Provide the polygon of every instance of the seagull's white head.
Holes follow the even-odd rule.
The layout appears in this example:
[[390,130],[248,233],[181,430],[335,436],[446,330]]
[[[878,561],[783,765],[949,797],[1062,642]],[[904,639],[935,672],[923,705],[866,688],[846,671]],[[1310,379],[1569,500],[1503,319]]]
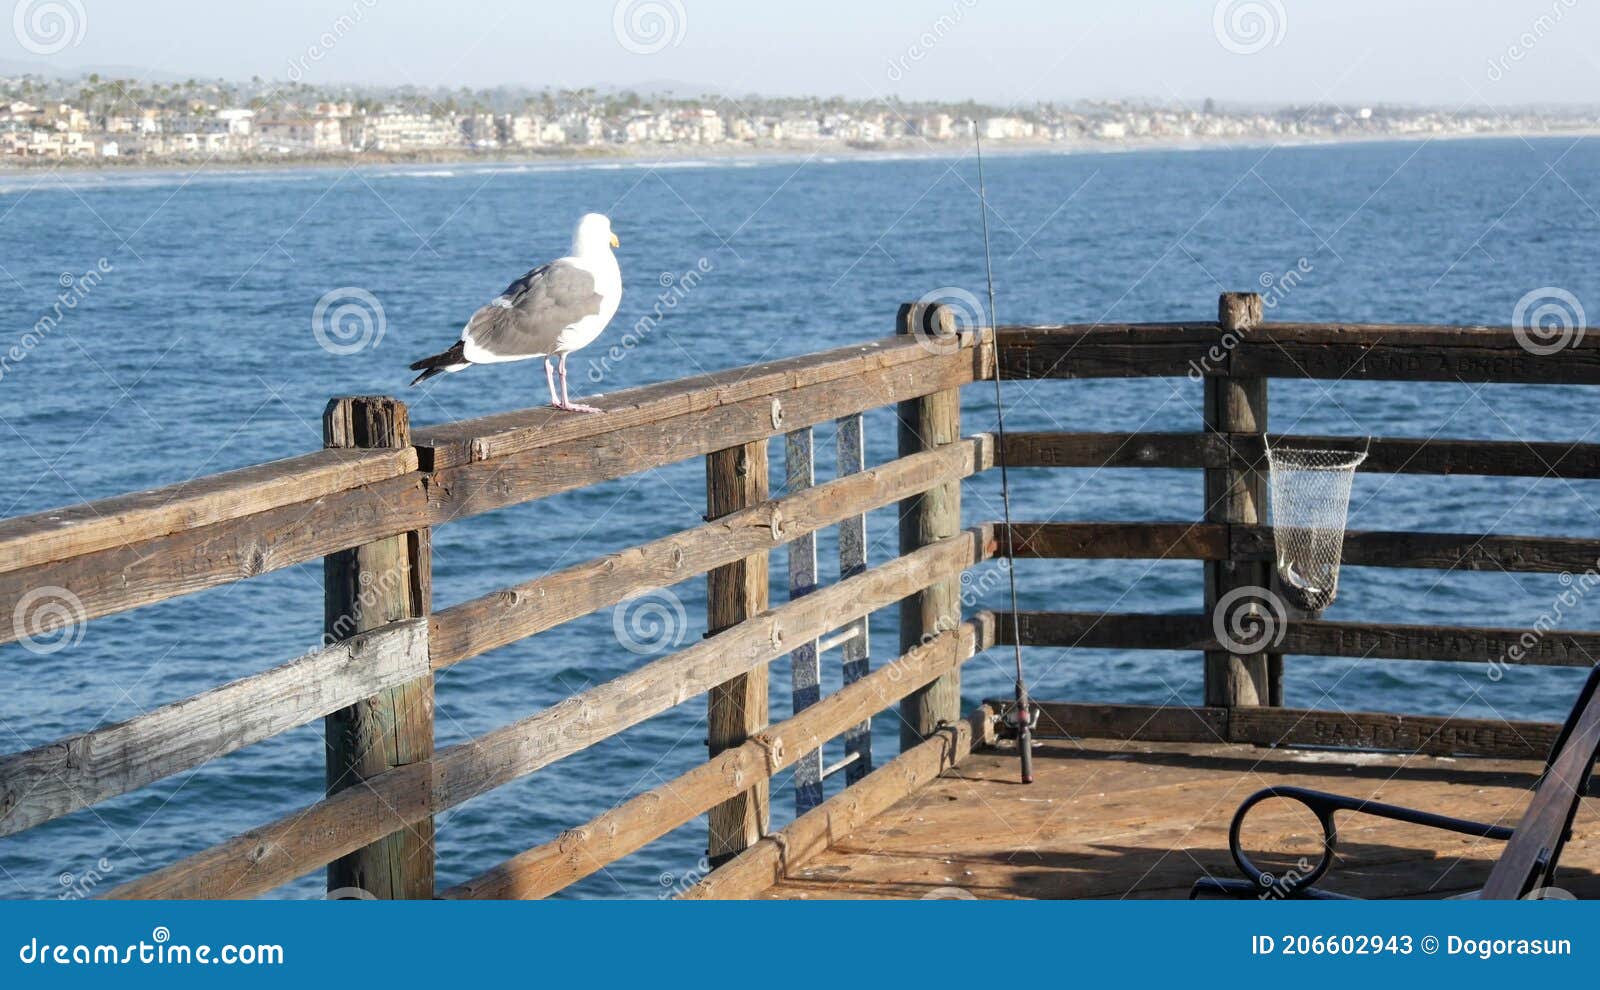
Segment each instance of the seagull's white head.
[[611,222],[606,215],[595,213],[587,213],[580,219],[574,231],[571,250],[574,256],[591,256],[619,246],[618,239],[611,229]]

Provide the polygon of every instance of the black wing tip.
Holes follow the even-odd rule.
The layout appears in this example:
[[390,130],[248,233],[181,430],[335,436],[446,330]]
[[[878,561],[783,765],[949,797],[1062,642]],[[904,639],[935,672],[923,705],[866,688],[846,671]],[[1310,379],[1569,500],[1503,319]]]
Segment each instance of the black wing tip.
[[419,360],[409,365],[409,370],[422,371],[410,384],[414,386],[427,379],[442,373],[449,366],[467,363],[464,354],[464,343],[459,341],[450,348],[443,352]]

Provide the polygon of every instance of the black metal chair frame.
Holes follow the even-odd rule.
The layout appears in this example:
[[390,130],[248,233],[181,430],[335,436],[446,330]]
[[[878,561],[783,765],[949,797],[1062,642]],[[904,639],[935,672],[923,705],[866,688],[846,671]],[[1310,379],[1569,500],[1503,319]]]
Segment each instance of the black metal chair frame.
[[[1314,887],[1333,867],[1339,835],[1334,815],[1341,812],[1363,814],[1498,841],[1509,841],[1515,833],[1514,828],[1449,817],[1399,806],[1292,786],[1265,787],[1246,798],[1235,813],[1229,831],[1229,851],[1244,880],[1204,877],[1194,882],[1189,899],[1207,895],[1239,899],[1303,899],[1342,900],[1354,898]],[[1302,875],[1291,870],[1277,877],[1259,868],[1242,849],[1241,834],[1247,814],[1258,805],[1274,798],[1298,801],[1315,815],[1323,831],[1323,851],[1317,864]],[[1576,702],[1557,735],[1535,788],[1536,792],[1571,739],[1579,721],[1600,686],[1600,666],[1593,668]],[[1564,832],[1538,874],[1527,879],[1527,890],[1551,885],[1562,845],[1570,836],[1578,798],[1574,798]],[[1592,773],[1598,752],[1589,753],[1585,780]],[[1579,787],[1580,796],[1588,789]]]

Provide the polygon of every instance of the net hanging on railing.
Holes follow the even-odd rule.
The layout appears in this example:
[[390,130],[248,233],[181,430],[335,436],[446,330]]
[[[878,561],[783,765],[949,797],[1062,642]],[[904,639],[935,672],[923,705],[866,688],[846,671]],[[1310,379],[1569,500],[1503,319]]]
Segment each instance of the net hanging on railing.
[[1335,600],[1353,476],[1357,467],[1367,458],[1367,452],[1309,448],[1275,447],[1268,443],[1269,490],[1276,564],[1282,592],[1291,604],[1308,612],[1319,612]]

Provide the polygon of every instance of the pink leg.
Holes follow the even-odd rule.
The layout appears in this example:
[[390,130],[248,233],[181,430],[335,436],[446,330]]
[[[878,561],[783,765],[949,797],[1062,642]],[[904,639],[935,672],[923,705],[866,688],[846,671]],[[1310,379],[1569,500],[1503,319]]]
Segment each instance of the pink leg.
[[546,373],[547,383],[551,400],[551,405],[557,408],[561,408],[562,404],[557,396],[556,386],[554,378],[554,373],[550,359],[546,357],[544,363]]
[[556,407],[568,411],[583,413],[597,413],[601,412],[600,408],[580,403],[573,403],[569,400],[567,391],[566,354],[561,354],[557,366],[557,374],[560,381],[561,397],[559,402],[555,403]]

